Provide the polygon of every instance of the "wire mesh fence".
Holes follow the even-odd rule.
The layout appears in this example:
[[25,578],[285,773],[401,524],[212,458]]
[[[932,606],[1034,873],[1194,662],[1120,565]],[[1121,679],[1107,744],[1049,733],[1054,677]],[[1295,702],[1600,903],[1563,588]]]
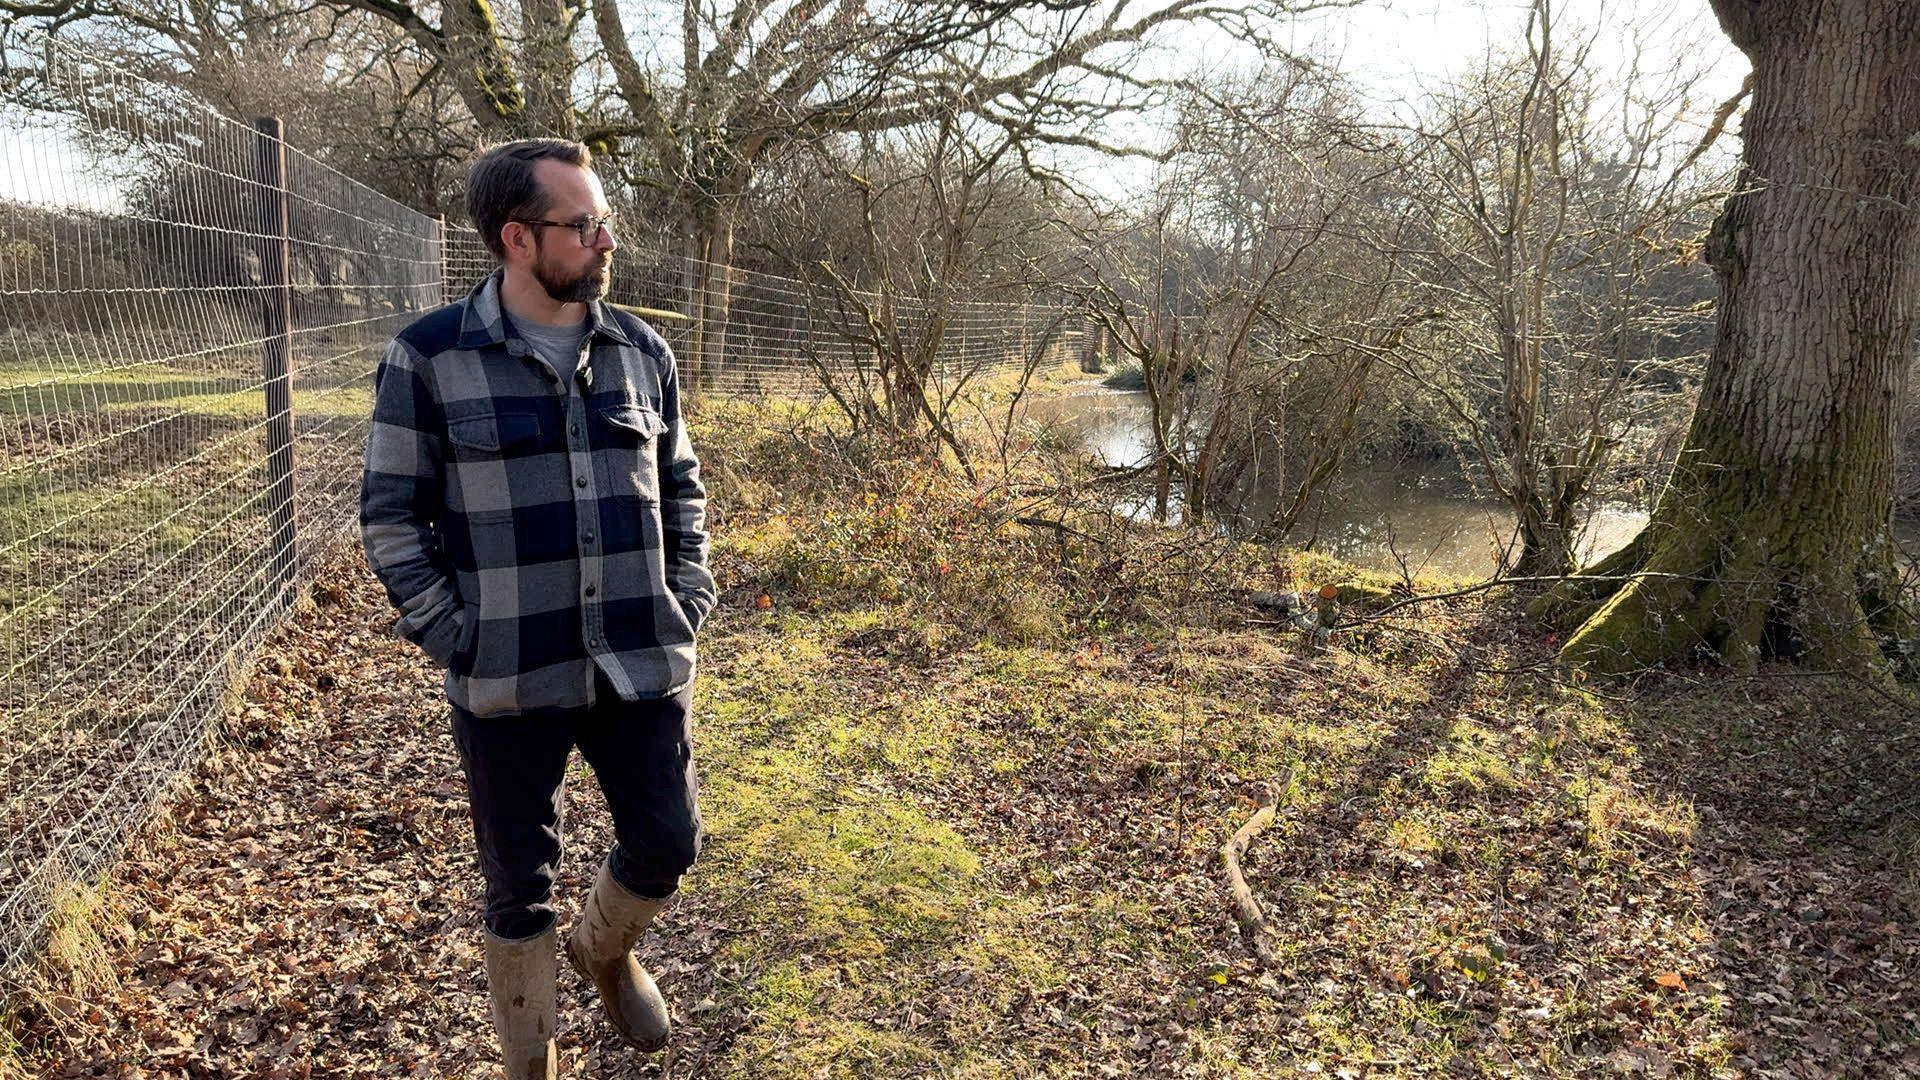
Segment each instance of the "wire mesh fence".
[[[608,299],[639,311],[668,340],[689,383],[701,391],[735,395],[821,396],[831,390],[851,394],[879,393],[877,381],[890,347],[907,354],[924,347],[932,354],[928,379],[935,393],[962,382],[1017,369],[1027,363],[1051,364],[1077,358],[1087,339],[1086,323],[1066,305],[881,295],[869,290],[843,289],[830,280],[805,280],[758,270],[731,267],[725,319],[715,326],[698,327],[681,313],[694,311],[698,263],[692,258],[660,250],[621,248],[616,255]],[[475,229],[451,225],[446,234],[448,300],[456,299],[492,269],[492,258]]]
[[[0,49],[0,974],[34,955],[60,894],[110,863],[202,751],[213,719],[232,706],[252,650],[316,571],[357,534],[357,494],[374,370],[384,342],[422,312],[459,297],[493,267],[477,234],[398,204],[291,146],[275,121],[240,122],[181,91],[108,68],[54,36]],[[876,353],[865,317],[881,300],[769,274],[736,272],[728,319],[699,335],[700,389],[724,393],[820,394],[836,380],[868,388]],[[1078,333],[1053,306],[964,302],[938,306],[901,298],[886,312],[895,330],[941,342],[932,377],[943,381],[1069,355]],[[613,300],[649,310],[678,351],[696,336],[685,311],[692,265],[667,252],[624,250],[616,258]]]
[[208,719],[229,705],[237,666],[336,543],[353,535],[360,454],[370,402],[369,357],[410,318],[440,299],[439,223],[392,201],[286,145],[275,122],[240,123],[177,91],[104,68],[57,39],[40,39],[31,55],[10,52],[0,90],[6,132],[0,192],[0,729],[0,968],[27,954],[59,892],[111,860],[203,747]]

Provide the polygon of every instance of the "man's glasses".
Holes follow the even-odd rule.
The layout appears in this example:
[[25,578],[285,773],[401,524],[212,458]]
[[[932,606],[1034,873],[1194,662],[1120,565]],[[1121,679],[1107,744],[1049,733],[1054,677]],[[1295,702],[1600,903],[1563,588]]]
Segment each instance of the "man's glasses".
[[566,222],[516,217],[509,219],[523,224],[567,228],[575,231],[583,247],[591,247],[597,239],[600,231],[604,226],[610,234],[616,222],[617,212],[611,212],[599,217],[590,217],[571,222]]

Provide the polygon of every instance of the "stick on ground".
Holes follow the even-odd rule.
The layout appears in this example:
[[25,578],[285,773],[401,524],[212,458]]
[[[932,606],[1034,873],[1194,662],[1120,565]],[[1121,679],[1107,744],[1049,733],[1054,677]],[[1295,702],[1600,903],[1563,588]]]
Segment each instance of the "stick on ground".
[[1221,855],[1236,906],[1236,916],[1252,943],[1257,958],[1264,964],[1271,964],[1276,960],[1270,942],[1272,934],[1259,904],[1246,882],[1241,866],[1241,861],[1252,839],[1273,822],[1277,807],[1277,792],[1291,786],[1290,771],[1280,782],[1262,793],[1262,803],[1254,815],[1241,826],[1221,849]]

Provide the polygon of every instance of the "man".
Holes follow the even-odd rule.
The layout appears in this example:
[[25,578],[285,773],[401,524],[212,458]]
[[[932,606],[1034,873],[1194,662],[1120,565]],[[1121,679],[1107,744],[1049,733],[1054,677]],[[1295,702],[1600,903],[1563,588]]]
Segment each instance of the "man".
[[617,836],[564,947],[573,966],[596,988],[615,1031],[639,1049],[659,1049],[670,1030],[666,1005],[629,949],[671,898],[697,854],[701,837],[690,721],[696,631],[716,603],[698,462],[682,421],[676,363],[665,341],[641,319],[603,303],[613,251],[612,218],[584,145],[536,138],[498,146],[478,157],[469,174],[468,209],[500,266],[462,300],[425,315],[397,335],[378,366],[360,509],[365,554],[400,614],[395,629],[444,667],[452,730],[467,780],[486,897],[484,947],[493,1016],[509,1077],[553,1077],[557,932],[551,893],[560,860],[564,770],[574,745],[591,765],[611,810]]

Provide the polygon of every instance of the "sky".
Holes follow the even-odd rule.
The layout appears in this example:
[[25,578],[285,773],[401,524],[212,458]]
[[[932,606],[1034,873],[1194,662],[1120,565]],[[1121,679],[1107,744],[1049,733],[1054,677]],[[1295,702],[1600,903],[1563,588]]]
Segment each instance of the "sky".
[[[1360,89],[1372,116],[1383,120],[1401,114],[1428,89],[1466,72],[1496,50],[1523,46],[1528,4],[1525,0],[1374,0],[1361,6],[1333,9],[1295,18],[1278,37],[1290,50],[1342,71]],[[1696,69],[1700,72],[1694,121],[1683,128],[1689,142],[1698,140],[1717,105],[1736,93],[1749,68],[1746,57],[1725,38],[1705,0],[1561,0],[1553,5],[1561,49],[1590,38],[1592,64],[1615,79],[1624,73],[1639,41],[1642,70]],[[1171,36],[1150,64],[1160,76],[1189,75],[1246,68],[1257,61],[1251,49],[1214,28],[1192,28]],[[1113,199],[1141,190],[1150,182],[1152,164],[1134,160],[1076,169],[1096,191]],[[1151,117],[1127,130],[1137,142],[1153,143],[1158,132]],[[1720,153],[1737,154],[1737,140],[1727,136],[1716,147]]]
[[[1359,8],[1321,13],[1300,19],[1295,37],[1304,51],[1338,59],[1342,67],[1383,94],[1415,91],[1424,80],[1442,77],[1484,57],[1490,49],[1522,42],[1529,5],[1521,0],[1385,0]],[[1723,36],[1706,0],[1562,0],[1553,6],[1564,46],[1585,35],[1592,35],[1594,61],[1604,70],[1616,70],[1626,60],[1637,32],[1650,62],[1698,61],[1714,73],[1710,82],[1723,90],[1716,101],[1736,90],[1748,67],[1744,56]]]
[[[1361,6],[1337,8],[1297,18],[1281,29],[1280,40],[1294,51],[1344,71],[1361,88],[1373,114],[1384,119],[1405,108],[1427,88],[1481,61],[1490,50],[1521,43],[1527,8],[1526,0],[1371,0]],[[1706,0],[1560,0],[1554,5],[1561,22],[1563,48],[1577,28],[1593,34],[1593,57],[1602,70],[1618,70],[1628,57],[1635,27],[1639,27],[1648,65],[1697,64],[1703,71],[1695,122],[1687,137],[1695,140],[1716,105],[1733,94],[1747,71],[1746,61],[1717,28]],[[60,135],[44,130],[29,133],[0,101],[0,198],[63,199],[79,205],[112,206],[118,194],[112,187],[78,182],[60,166],[74,161],[73,150]],[[1165,77],[1252,66],[1256,59],[1248,47],[1213,28],[1182,28],[1146,59],[1148,74]],[[1104,197],[1121,200],[1150,186],[1153,165],[1141,159],[1106,159],[1075,151],[1058,155],[1059,164]],[[1165,138],[1151,115],[1112,130],[1110,139],[1156,146]],[[1166,0],[1135,1],[1129,8],[1152,11]],[[1721,139],[1719,153],[1737,153],[1737,139]]]

